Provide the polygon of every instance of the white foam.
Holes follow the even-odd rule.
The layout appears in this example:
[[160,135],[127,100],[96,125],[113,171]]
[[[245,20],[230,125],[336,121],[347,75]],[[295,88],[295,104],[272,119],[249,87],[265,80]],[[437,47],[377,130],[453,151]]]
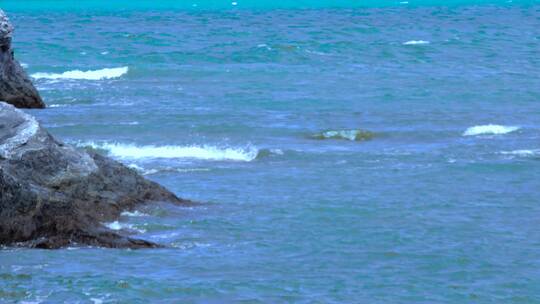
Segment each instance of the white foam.
[[429,41],[421,40],[409,40],[411,41],[407,41],[402,44],[405,45],[426,45],[431,43]]
[[258,151],[255,147],[237,148],[222,148],[208,145],[200,146],[195,145],[185,146],[174,146],[170,145],[162,146],[156,146],[152,145],[144,146],[139,146],[131,144],[111,143],[101,143],[88,142],[84,143],[79,143],[78,146],[89,146],[96,149],[107,150],[111,156],[119,158],[136,159],[157,159],[161,158],[174,159],[193,159],[223,161],[252,161],[258,156]]
[[505,134],[521,129],[517,126],[509,126],[489,124],[490,125],[482,125],[470,127],[463,133],[463,136],[490,135],[494,135]]
[[181,173],[198,172],[207,172],[211,170],[208,168],[190,168],[182,169],[184,168],[180,168],[175,170],[175,171]]
[[137,121],[130,121],[132,122],[118,123],[120,125],[137,125],[141,124]]
[[148,175],[155,174],[159,172],[159,170],[155,169],[146,169],[137,165],[138,164],[131,164],[127,166],[137,171],[141,174],[144,175]]
[[29,66],[28,64],[24,63],[20,63],[21,67],[26,68],[30,67]]
[[262,43],[264,44],[259,44],[258,43],[257,48],[265,48],[267,50],[272,50],[272,46],[271,48],[269,45]]
[[340,137],[346,139],[353,141],[355,140],[358,133],[358,131],[356,130],[341,130],[337,131],[326,131],[322,133],[323,137],[328,138]]
[[141,233],[143,233],[147,231],[143,229],[139,229],[130,224],[124,223],[120,223],[119,221],[116,221],[112,222],[103,224],[108,228],[112,230],[117,230],[115,231],[122,230],[128,230],[135,231]]
[[277,155],[282,155],[285,153],[280,149],[270,149],[270,152]]
[[121,216],[134,217],[141,217],[148,216],[148,214],[143,213],[136,210],[132,212],[128,211],[126,211],[121,213]]
[[143,175],[150,175],[154,174],[159,173],[159,170],[155,169],[150,169],[146,170],[144,170],[144,171],[140,173]]
[[540,149],[538,149],[528,150],[524,149],[523,150],[503,151],[499,154],[516,156],[522,157],[539,156],[540,156]]
[[329,130],[316,135],[314,136],[319,139],[344,139],[352,141],[358,141],[370,139],[373,135],[369,132],[360,130]]
[[128,73],[129,67],[120,67],[118,68],[108,68],[97,70],[90,70],[86,71],[76,70],[69,71],[62,73],[35,73],[30,76],[36,79],[50,79],[54,80],[61,79],[89,80],[96,80],[111,79],[120,77]]
[[129,164],[128,167],[137,171],[142,171],[140,172],[144,171],[144,168],[141,167],[136,164]]

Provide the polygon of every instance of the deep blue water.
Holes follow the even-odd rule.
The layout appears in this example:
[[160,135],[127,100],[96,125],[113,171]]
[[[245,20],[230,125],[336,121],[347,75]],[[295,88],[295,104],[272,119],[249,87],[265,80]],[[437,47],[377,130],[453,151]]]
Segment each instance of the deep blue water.
[[[337,8],[317,4],[311,9],[281,7],[277,9],[243,8],[200,10],[165,1],[158,10],[135,5],[131,8],[111,6],[107,9],[63,7],[22,1],[3,4],[16,27],[15,51],[48,104],[47,110],[31,111],[52,134],[66,142],[93,147],[133,167],[151,179],[162,183],[181,197],[203,202],[201,206],[180,209],[163,204],[144,208],[106,225],[168,246],[158,250],[115,250],[92,248],[74,248],[52,251],[12,249],[0,250],[0,302],[75,303],[540,303],[540,6],[534,2],[444,6],[401,5]],[[352,140],[358,130],[374,133],[372,140]]]

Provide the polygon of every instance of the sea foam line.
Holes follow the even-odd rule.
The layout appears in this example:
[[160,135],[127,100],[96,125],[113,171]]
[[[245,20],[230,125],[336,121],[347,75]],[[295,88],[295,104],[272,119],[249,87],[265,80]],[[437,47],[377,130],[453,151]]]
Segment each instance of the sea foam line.
[[516,126],[507,126],[501,125],[489,124],[487,125],[481,125],[470,127],[463,132],[463,136],[489,135],[493,135],[506,134],[520,129],[520,127]]
[[30,76],[36,79],[50,79],[54,80],[61,79],[89,80],[96,80],[111,79],[120,77],[128,73],[129,67],[120,67],[118,68],[108,68],[97,70],[90,70],[86,71],[76,70],[69,71],[62,73],[35,73]]
[[256,159],[259,151],[255,147],[237,148],[222,148],[208,145],[200,146],[195,145],[183,146],[176,146],[172,145],[158,146],[151,145],[143,146],[139,146],[131,144],[113,143],[104,143],[87,142],[76,144],[79,146],[89,146],[95,149],[106,150],[111,156],[120,158],[133,159],[157,159],[161,158],[170,159],[180,159],[184,158],[189,159],[209,160],[220,161],[244,161],[248,162]]

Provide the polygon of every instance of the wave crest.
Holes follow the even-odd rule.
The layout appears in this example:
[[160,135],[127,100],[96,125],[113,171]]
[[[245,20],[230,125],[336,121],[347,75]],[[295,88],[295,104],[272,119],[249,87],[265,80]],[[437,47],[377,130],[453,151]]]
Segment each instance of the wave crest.
[[244,161],[248,162],[256,159],[259,151],[255,147],[237,148],[222,148],[208,145],[200,146],[195,145],[185,146],[175,146],[171,145],[159,146],[150,145],[144,146],[139,146],[131,144],[111,143],[106,143],[84,142],[76,145],[83,147],[91,147],[95,149],[107,151],[109,155],[119,158],[134,159],[157,159],[162,158],[175,159],[194,159],[220,161]]
[[537,149],[529,150],[524,149],[522,150],[504,151],[500,152],[500,154],[505,155],[515,156],[522,157],[533,157],[540,156],[540,149]]
[[375,134],[369,131],[359,130],[330,130],[326,131],[312,135],[311,137],[314,139],[324,140],[325,139],[340,139],[354,141],[364,141],[372,139]]
[[87,80],[99,80],[117,78],[128,73],[129,67],[120,67],[118,68],[108,68],[97,70],[90,70],[86,71],[76,70],[69,71],[62,73],[35,73],[30,76],[36,79],[50,79],[54,80],[61,79]]
[[494,135],[505,134],[521,129],[517,126],[509,126],[489,124],[490,125],[482,125],[470,127],[463,133],[463,136],[490,135]]
[[431,43],[429,41],[421,40],[409,40],[411,41],[407,41],[402,44],[405,45],[426,45]]

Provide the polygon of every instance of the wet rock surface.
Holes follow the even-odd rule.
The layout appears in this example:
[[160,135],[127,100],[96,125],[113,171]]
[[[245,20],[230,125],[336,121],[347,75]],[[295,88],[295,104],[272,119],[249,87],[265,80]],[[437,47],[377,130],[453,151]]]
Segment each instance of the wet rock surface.
[[12,37],[14,29],[12,25],[4,12],[0,9],[0,100],[5,101],[19,108],[44,108],[45,104],[28,76],[20,64],[14,57],[14,52],[12,48]]
[[163,201],[179,204],[189,204],[161,186],[140,176],[137,172],[111,159],[91,151],[79,150],[57,140],[41,127],[35,118],[8,104],[0,102],[0,245],[46,248],[58,248],[70,245],[88,245],[118,248],[143,248],[160,246],[153,243],[124,236],[105,227],[102,223],[117,220],[123,210],[130,210],[144,203]]

